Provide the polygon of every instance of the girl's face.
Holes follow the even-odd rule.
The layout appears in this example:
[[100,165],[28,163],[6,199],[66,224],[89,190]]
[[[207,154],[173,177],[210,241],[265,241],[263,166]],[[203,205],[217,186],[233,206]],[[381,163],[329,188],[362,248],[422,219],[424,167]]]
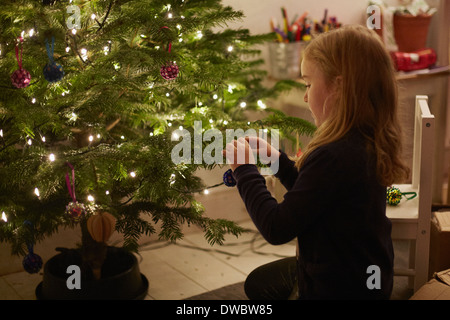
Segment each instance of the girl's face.
[[316,65],[314,62],[303,59],[301,66],[302,77],[306,83],[307,89],[303,99],[308,105],[311,111],[317,127],[319,127],[329,116],[332,106],[332,101],[328,100],[332,92],[327,84],[325,76],[322,72]]

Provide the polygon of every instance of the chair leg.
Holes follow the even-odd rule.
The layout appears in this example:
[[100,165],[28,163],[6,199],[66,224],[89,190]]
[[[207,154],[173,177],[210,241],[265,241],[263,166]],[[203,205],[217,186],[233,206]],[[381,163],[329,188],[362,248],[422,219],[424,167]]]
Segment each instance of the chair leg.
[[[414,240],[410,240],[409,243],[409,265],[409,269],[415,270],[416,268],[415,262],[416,252],[416,241]],[[417,278],[415,276],[412,276],[408,277],[408,288],[410,289],[414,289],[415,278]]]

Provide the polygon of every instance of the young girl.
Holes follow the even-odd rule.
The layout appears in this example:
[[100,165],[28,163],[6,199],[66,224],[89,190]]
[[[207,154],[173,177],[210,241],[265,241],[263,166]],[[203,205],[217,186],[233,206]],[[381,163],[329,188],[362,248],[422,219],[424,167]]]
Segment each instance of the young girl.
[[[298,299],[389,299],[393,285],[393,250],[391,236],[391,223],[385,214],[386,206],[386,187],[407,177],[409,172],[400,159],[400,127],[397,117],[397,89],[394,71],[390,57],[379,37],[373,31],[361,26],[348,26],[318,36],[305,49],[301,70],[307,89],[303,100],[309,105],[318,129],[303,155],[297,162],[291,161],[286,154],[275,149],[259,138],[249,137],[228,144],[224,153],[231,164],[238,190],[255,225],[268,242],[275,245],[287,243],[297,237],[298,244],[297,257],[280,260],[258,268],[249,275],[245,284],[246,295],[251,299],[289,299],[296,290]],[[279,169],[276,175],[287,189],[283,202],[279,203],[272,197],[255,165],[252,150],[267,150],[267,156],[278,155]],[[237,155],[245,150],[246,160],[237,164]]]

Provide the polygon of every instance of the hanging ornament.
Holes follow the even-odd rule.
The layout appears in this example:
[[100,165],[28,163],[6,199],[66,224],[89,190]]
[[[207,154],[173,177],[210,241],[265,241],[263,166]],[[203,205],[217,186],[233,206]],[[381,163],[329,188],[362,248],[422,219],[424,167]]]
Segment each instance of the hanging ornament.
[[19,43],[24,43],[23,42],[23,38],[21,37],[19,38],[19,42],[15,47],[16,59],[18,63],[19,69],[12,73],[11,78],[12,84],[16,87],[20,89],[29,86],[29,85],[31,81],[31,77],[30,73],[26,70],[22,68],[23,49],[22,45],[19,52]]
[[233,176],[232,174],[232,170],[230,169],[224,173],[223,178],[224,184],[229,187],[233,187],[236,186],[236,181]]
[[[33,243],[28,243],[27,245],[29,253],[25,256],[22,262],[22,264],[25,270],[26,271],[31,274],[37,273],[41,270],[43,263],[43,261],[41,257],[33,252]],[[31,233],[33,233],[33,226],[31,222],[27,220],[24,223],[24,225],[31,229]]]
[[54,45],[55,39],[56,38],[52,37],[52,43],[50,48],[47,38],[45,41],[46,41],[46,46],[47,54],[49,59],[49,63],[45,65],[44,70],[43,68],[43,73],[46,80],[51,83],[60,81],[63,77],[64,75],[64,71],[61,65],[55,63],[53,58],[54,52]]
[[160,72],[161,75],[164,79],[169,80],[175,80],[178,75],[179,71],[179,67],[173,62],[169,62],[169,63],[161,67]]
[[[389,187],[387,190],[387,203],[392,206],[397,206],[400,202],[403,195],[408,200],[410,200],[416,197],[418,193],[414,192],[406,192],[402,193],[401,190],[395,187]],[[409,197],[407,196],[410,195]]]
[[[175,62],[170,61],[165,65],[161,67],[160,72],[161,76],[166,80],[172,80],[176,79],[179,73],[179,68],[176,64]],[[171,52],[172,44],[173,43],[169,42],[167,48],[168,46],[168,53],[170,53]],[[167,29],[169,28],[165,26],[160,29],[166,28]]]
[[78,222],[86,213],[86,209],[84,204],[83,203],[75,202],[70,202],[66,207],[66,213],[73,221]]
[[75,178],[74,167],[69,163],[66,164],[71,168],[72,178],[72,184],[71,186],[70,178],[68,172],[66,175],[66,184],[70,195],[72,199],[72,203],[71,201],[66,207],[66,211],[65,212],[69,217],[72,221],[77,222],[83,217],[84,217],[86,213],[86,209],[84,204],[77,202],[75,192]]
[[93,239],[97,242],[101,242],[106,243],[115,229],[116,219],[110,213],[106,212],[99,212],[99,213],[91,216],[87,221],[87,227],[88,231]]

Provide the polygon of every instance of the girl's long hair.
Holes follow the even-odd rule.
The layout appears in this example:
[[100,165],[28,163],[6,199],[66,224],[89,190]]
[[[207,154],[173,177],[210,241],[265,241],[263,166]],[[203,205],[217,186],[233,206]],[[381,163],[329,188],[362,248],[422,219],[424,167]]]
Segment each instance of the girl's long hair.
[[[362,26],[353,25],[345,27],[322,34],[313,40],[304,51],[304,60],[313,62],[324,74],[328,82],[337,84],[330,115],[318,128],[302,157],[297,160],[297,169],[301,168],[308,155],[317,148],[342,138],[352,129],[357,129],[364,135],[367,140],[368,151],[376,154],[376,166],[379,183],[386,186],[399,182],[408,177],[409,171],[400,158],[401,146],[401,132],[397,114],[397,83],[391,58],[380,38],[374,31]],[[335,82],[339,77],[340,81]]]

